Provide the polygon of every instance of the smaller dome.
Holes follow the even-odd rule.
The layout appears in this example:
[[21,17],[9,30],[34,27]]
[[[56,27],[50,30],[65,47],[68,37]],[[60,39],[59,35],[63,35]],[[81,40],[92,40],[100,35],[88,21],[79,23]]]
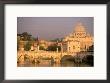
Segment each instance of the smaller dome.
[[85,26],[80,22],[76,24],[75,28],[75,32],[85,32]]

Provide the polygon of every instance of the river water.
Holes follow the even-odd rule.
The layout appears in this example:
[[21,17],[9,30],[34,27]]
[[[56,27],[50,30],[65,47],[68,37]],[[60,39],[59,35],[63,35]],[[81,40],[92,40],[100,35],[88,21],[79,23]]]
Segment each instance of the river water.
[[78,64],[77,62],[77,64],[72,61],[66,61],[62,63],[59,64],[55,63],[51,63],[51,61],[49,60],[43,60],[39,63],[35,63],[33,64],[28,62],[28,61],[22,64],[17,64],[18,67],[93,67],[87,64],[83,63]]

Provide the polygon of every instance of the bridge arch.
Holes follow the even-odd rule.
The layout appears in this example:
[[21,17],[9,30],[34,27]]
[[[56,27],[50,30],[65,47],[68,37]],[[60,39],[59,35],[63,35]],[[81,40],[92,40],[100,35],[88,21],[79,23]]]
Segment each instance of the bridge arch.
[[67,60],[72,61],[74,60],[74,57],[71,55],[65,55],[61,58],[61,62],[63,62]]

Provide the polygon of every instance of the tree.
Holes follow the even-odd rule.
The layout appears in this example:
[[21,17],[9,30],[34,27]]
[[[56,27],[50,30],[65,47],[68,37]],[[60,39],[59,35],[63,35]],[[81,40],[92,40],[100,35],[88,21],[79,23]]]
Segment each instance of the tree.
[[19,50],[19,47],[20,41],[17,37],[17,50]]
[[61,52],[61,47],[56,45],[50,45],[52,46],[48,46],[47,51],[57,51],[57,47],[59,52],[60,50]]
[[62,42],[63,38],[57,38],[50,41],[54,42]]
[[17,41],[17,50],[19,50],[19,41]]
[[28,41],[24,46],[24,50],[27,51],[29,51],[31,48],[31,44],[32,46],[31,42]]
[[23,38],[22,40],[25,41],[30,41],[31,40],[31,36],[33,36],[27,33],[28,32],[24,32],[21,34]]
[[45,49],[42,45],[41,47],[40,45],[39,50],[45,50]]
[[89,47],[87,51],[89,52],[93,52],[94,50],[94,45],[93,45]]

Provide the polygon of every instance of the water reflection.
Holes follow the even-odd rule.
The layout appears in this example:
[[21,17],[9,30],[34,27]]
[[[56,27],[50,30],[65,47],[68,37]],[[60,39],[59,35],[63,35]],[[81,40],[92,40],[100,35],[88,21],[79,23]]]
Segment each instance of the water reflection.
[[19,68],[20,67],[91,67],[91,66],[85,63],[75,63],[72,61],[68,61],[68,60],[64,62],[57,64],[59,63],[52,63],[51,60],[41,60],[40,63],[30,63],[28,60],[26,61],[22,64],[17,63],[19,64],[17,64]]

